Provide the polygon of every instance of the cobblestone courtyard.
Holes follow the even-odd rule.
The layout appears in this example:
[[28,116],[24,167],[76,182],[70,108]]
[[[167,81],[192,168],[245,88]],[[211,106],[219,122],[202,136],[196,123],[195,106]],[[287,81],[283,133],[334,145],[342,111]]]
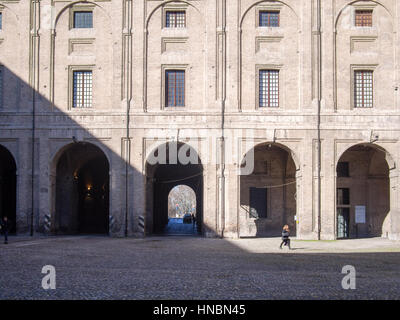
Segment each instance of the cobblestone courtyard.
[[[353,240],[325,242],[303,241],[293,241],[294,250],[290,251],[286,248],[279,250],[280,238],[225,240],[190,237],[155,237],[143,239],[120,239],[90,236],[71,237],[25,238],[11,237],[9,245],[0,244],[0,299],[390,299],[400,299],[400,243],[382,239]],[[41,286],[42,277],[41,270],[44,265],[53,265],[56,269],[57,290],[44,291]],[[344,265],[353,265],[357,272],[357,289],[348,291],[342,289],[341,282],[344,276],[341,272]]]

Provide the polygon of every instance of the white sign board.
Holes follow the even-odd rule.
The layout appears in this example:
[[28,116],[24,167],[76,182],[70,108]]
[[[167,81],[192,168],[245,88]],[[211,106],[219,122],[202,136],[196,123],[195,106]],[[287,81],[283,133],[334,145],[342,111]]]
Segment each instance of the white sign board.
[[365,224],[366,222],[366,206],[355,206],[355,223],[358,224]]

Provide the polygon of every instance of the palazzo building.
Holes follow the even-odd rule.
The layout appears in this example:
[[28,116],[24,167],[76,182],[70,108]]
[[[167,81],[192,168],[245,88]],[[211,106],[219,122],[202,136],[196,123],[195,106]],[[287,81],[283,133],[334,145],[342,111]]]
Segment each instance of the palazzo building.
[[168,222],[168,195],[178,184],[190,187],[195,193],[197,232],[205,237],[250,237],[279,236],[283,225],[289,224],[292,235],[300,239],[332,239],[380,236],[400,240],[400,198],[399,173],[400,153],[400,49],[400,2],[395,0],[366,1],[332,0],[105,0],[79,1],[57,0],[0,0],[0,216],[9,216],[16,234],[107,234],[114,237],[140,237],[163,233]]

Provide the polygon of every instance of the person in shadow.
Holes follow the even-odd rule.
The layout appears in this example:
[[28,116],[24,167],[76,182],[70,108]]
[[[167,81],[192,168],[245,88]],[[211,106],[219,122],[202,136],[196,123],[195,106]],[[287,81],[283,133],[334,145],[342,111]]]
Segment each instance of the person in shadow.
[[282,245],[286,245],[290,248],[288,249],[291,250],[290,243],[289,234],[290,236],[290,230],[288,225],[286,225],[283,227],[282,234],[282,241],[280,245],[280,249],[282,249]]
[[191,214],[192,218],[193,229],[195,229],[196,223],[196,218],[194,214],[193,213]]
[[0,221],[1,233],[3,233],[5,238],[4,244],[8,244],[8,233],[10,224],[9,223],[7,216],[4,216],[2,220]]

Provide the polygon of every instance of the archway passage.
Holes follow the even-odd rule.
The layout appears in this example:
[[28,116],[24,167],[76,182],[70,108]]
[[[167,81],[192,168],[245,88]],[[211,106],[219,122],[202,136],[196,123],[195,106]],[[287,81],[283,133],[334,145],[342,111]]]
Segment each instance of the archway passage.
[[[203,213],[203,167],[197,154],[194,149],[185,144],[169,143],[158,148],[153,154],[162,159],[160,154],[165,152],[165,158],[157,163],[152,164],[148,161],[146,165],[146,176],[147,180],[146,195],[146,204],[147,208],[146,213],[146,234],[150,234],[175,235],[179,234],[184,235],[197,235],[202,233]],[[173,189],[183,185],[191,189],[194,193],[196,208],[194,213],[196,218],[195,227],[189,228],[181,228],[171,227],[169,212],[169,198]],[[182,214],[182,219],[185,214],[192,214],[184,210],[178,214]],[[175,149],[177,155],[181,153],[181,156],[171,156]],[[191,194],[186,192],[186,196],[192,198]],[[179,161],[182,157],[186,159],[185,161]],[[185,198],[185,192],[181,195]],[[193,161],[187,162],[189,158]],[[186,152],[180,152],[185,149]]]
[[248,153],[242,166],[249,166],[252,161],[254,164],[254,169],[243,175],[243,170],[240,179],[240,237],[281,237],[282,227],[287,224],[290,229],[290,236],[296,236],[296,167],[291,155],[285,147],[275,143],[264,143],[257,146]]
[[16,170],[16,164],[14,159],[11,153],[4,147],[0,145],[0,217],[2,218],[6,216],[11,224],[10,227],[10,233],[16,233]]
[[196,194],[194,190],[188,186],[184,185],[178,185],[172,189],[169,193],[168,198],[168,224],[165,229],[164,232],[168,234],[179,235],[188,235],[197,233],[197,227],[196,218],[197,214],[196,209]]
[[386,159],[386,152],[376,147],[369,144],[355,146],[347,150],[341,157],[337,165],[337,183],[336,204],[337,211],[336,226],[337,238],[341,239],[346,238],[357,238],[383,236],[387,236],[390,231],[389,213],[390,209],[390,191],[389,168]]
[[67,147],[58,160],[56,172],[56,205],[54,226],[53,231],[58,234],[108,234],[109,230],[109,164],[107,159],[103,152],[97,147],[88,143],[76,143]]

